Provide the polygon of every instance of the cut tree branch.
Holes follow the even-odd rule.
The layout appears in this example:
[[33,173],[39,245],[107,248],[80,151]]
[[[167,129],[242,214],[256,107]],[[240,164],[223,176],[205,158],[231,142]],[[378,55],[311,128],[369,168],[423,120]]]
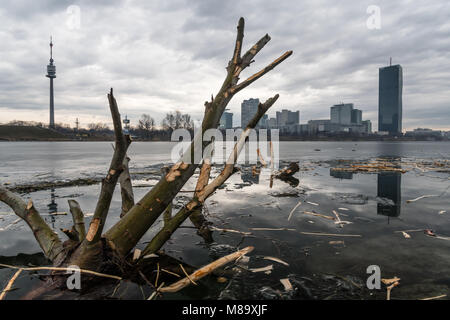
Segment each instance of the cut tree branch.
[[131,179],[129,171],[129,165],[130,157],[125,156],[123,163],[123,170],[119,177],[119,181],[121,190],[122,204],[122,211],[120,216],[121,218],[135,205],[133,191]]
[[14,212],[28,224],[45,255],[48,259],[52,261],[55,266],[59,264],[65,259],[65,251],[62,243],[58,236],[47,224],[43,219],[35,208],[31,199],[27,204],[17,195],[4,188],[0,187],[0,200],[12,208]]
[[[130,209],[128,213],[109,230],[104,235],[110,247],[124,257],[132,249],[168,206],[187,181],[194,173],[200,162],[204,148],[209,144],[201,141],[206,130],[218,127],[220,119],[227,105],[237,91],[235,87],[239,79],[239,74],[249,64],[248,59],[254,57],[270,38],[265,37],[245,55],[247,63],[244,65],[241,57],[237,58],[241,50],[244,31],[244,19],[240,18],[239,22],[235,46],[232,57],[227,68],[227,75],[219,91],[211,102],[205,102],[205,112],[201,128],[191,144],[179,161],[172,167],[167,175],[162,179],[137,203]],[[240,89],[244,88],[271,70],[289,56],[293,52],[289,51],[257,75],[247,81]],[[195,159],[195,155],[200,155],[200,159]]]
[[129,144],[132,142],[123,135],[120,115],[116,100],[113,95],[113,91],[112,87],[108,97],[109,104],[114,126],[115,142],[114,152],[106,178],[102,180],[102,185],[100,194],[94,214],[93,218],[90,224],[89,229],[84,242],[89,242],[84,245],[93,244],[100,240],[103,228],[108,214],[111,201],[116,184],[123,170],[123,163]]
[[74,224],[74,229],[78,235],[79,242],[83,241],[84,240],[86,236],[86,232],[84,220],[84,215],[77,201],[70,199],[72,200],[68,200],[68,202],[72,216]]

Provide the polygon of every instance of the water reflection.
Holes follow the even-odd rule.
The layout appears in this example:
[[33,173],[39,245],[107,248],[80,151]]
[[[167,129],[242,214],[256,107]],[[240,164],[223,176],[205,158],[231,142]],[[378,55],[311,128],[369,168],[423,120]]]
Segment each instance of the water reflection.
[[[399,217],[401,212],[401,173],[397,172],[384,172],[382,173],[377,173],[377,212],[378,214],[390,217]],[[352,172],[336,170],[330,167],[330,176],[340,179],[353,179],[353,174]]]
[[46,223],[51,223],[53,229],[55,226],[54,224],[56,220],[54,215],[51,215],[57,213],[57,205],[56,200],[55,202],[56,196],[55,190],[53,187],[50,192],[50,203],[47,205],[48,209],[49,216],[45,220],[48,222]]
[[395,172],[391,173],[378,173],[377,192],[377,197],[382,198],[388,199],[392,201],[391,203],[377,203],[377,214],[384,215],[390,217],[399,217],[401,210],[401,173]]
[[353,179],[353,173],[351,172],[341,171],[337,170],[333,170],[333,168],[330,168],[330,176],[335,177],[333,178],[344,179]]
[[244,183],[259,184],[259,178],[260,174],[258,172],[258,174],[254,172],[251,170],[242,170],[241,174],[241,178]]

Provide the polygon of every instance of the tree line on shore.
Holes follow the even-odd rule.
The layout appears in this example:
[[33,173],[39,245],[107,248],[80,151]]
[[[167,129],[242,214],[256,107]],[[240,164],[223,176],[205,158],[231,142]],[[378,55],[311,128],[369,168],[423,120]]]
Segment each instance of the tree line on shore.
[[[149,114],[142,114],[135,126],[129,126],[129,134],[135,138],[149,140],[163,140],[170,139],[171,133],[177,129],[186,129],[190,131],[194,131],[194,124],[191,115],[178,111],[167,113],[158,126],[154,118]],[[68,124],[60,123],[55,124],[54,130],[64,134],[71,135],[104,136],[113,136],[114,132],[107,123],[100,122],[94,123],[87,123],[87,127],[72,127]],[[29,126],[45,128],[49,126],[43,122],[14,120],[7,123],[8,126]]]

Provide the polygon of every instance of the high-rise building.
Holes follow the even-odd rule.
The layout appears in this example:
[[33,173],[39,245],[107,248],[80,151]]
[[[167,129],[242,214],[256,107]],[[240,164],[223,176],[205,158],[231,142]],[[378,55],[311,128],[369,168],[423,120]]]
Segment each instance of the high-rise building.
[[372,124],[370,120],[365,120],[361,122],[364,127],[364,132],[368,134],[371,134],[372,132]]
[[353,104],[351,103],[345,104],[344,103],[337,105],[333,105],[330,109],[330,117],[331,123],[339,124],[344,125],[348,125],[352,124],[352,118]]
[[46,78],[47,76],[50,80],[50,99],[49,103],[50,107],[50,114],[49,125],[50,129],[55,127],[54,114],[54,102],[53,83],[53,79],[56,78],[56,67],[53,63],[54,61],[52,57],[52,46],[53,48],[52,38],[50,38],[50,58],[49,63],[47,66],[47,73]]
[[403,82],[402,67],[399,65],[390,66],[379,68],[379,110],[378,131],[387,132],[391,134],[397,134],[402,132],[402,92]]
[[241,128],[244,129],[250,121],[253,118],[257,111],[259,103],[259,99],[255,99],[251,98],[243,101],[241,105]]
[[300,116],[298,111],[293,112],[286,109],[283,109],[281,112],[279,111],[276,112],[277,125],[280,127],[282,126],[299,124]]
[[[233,127],[233,113],[232,113],[225,111],[222,115],[220,121],[220,129],[232,129]],[[228,110],[227,108],[226,110]]]
[[358,109],[353,109],[351,115],[351,122],[352,124],[361,125],[362,123],[362,111]]

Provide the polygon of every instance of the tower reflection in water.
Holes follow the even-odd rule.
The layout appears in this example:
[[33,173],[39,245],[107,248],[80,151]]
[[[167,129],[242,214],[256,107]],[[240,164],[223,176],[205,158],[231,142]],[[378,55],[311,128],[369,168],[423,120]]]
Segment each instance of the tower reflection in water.
[[[401,173],[397,172],[387,172],[383,173],[377,173],[377,195],[378,199],[377,206],[377,212],[378,214],[390,217],[396,217],[400,216],[401,210]],[[330,176],[339,179],[353,179],[353,172],[334,170],[331,167],[330,172]]]
[[379,198],[383,198],[391,200],[391,203],[387,203],[379,202],[377,205],[377,214],[384,215],[390,217],[399,217],[401,210],[401,173],[395,172],[390,173],[379,173],[378,176],[377,191],[377,195]]
[[[55,189],[53,188],[51,189],[50,198],[50,203],[46,206],[48,207],[49,219],[48,218],[47,222],[51,223],[53,228],[55,228],[54,224],[55,222],[55,215],[53,215],[51,214],[57,213],[57,204],[55,200],[56,198]],[[49,220],[51,221],[48,221]]]

